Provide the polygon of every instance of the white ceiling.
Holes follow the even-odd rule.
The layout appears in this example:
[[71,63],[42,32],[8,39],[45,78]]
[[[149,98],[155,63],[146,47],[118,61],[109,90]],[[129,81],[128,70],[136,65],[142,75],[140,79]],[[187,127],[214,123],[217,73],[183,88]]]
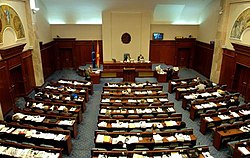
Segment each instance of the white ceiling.
[[102,24],[102,11],[110,11],[133,12],[152,12],[152,23],[177,24],[200,24],[201,21],[199,17],[202,12],[206,7],[212,0],[40,0],[44,4],[47,9],[48,13],[48,19],[50,24]]

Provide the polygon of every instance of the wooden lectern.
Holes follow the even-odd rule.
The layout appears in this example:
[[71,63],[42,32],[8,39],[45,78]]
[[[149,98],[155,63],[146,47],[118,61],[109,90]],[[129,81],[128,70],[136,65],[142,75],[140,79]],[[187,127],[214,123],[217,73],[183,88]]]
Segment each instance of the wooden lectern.
[[135,68],[124,68],[123,71],[123,82],[135,82],[135,76],[136,76],[135,72]]

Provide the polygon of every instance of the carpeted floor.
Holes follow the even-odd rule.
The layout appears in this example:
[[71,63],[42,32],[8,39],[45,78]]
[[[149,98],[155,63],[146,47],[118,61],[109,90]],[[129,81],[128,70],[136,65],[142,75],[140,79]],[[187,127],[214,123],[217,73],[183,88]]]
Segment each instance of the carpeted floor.
[[[91,150],[94,146],[94,132],[97,128],[97,119],[101,94],[104,83],[109,82],[122,82],[122,78],[102,78],[100,84],[94,84],[94,93],[90,98],[89,102],[87,104],[87,109],[83,116],[83,122],[78,125],[78,129],[79,133],[77,139],[72,139],[73,146],[73,150],[70,156],[65,155],[62,157],[69,158],[91,158]],[[183,121],[185,121],[188,128],[193,128],[195,134],[197,138],[197,145],[208,145],[210,149],[210,153],[216,158],[227,158],[228,149],[224,148],[222,150],[218,151],[213,147],[212,142],[211,134],[202,135],[199,131],[199,120],[192,121],[189,117],[189,112],[181,108],[181,101],[176,101],[174,93],[169,95],[169,100],[174,102],[176,111],[183,114]],[[84,80],[84,78],[80,76],[73,70],[60,70],[62,71],[57,71],[49,77],[46,81],[47,82],[54,80],[58,80],[60,78],[74,79],[79,80]],[[179,78],[185,78],[198,76],[202,79],[207,79],[195,71],[187,68],[181,68],[179,74]],[[156,78],[136,78],[136,82],[142,82],[149,81],[156,82]],[[168,85],[167,83],[161,83],[164,87],[164,91],[167,91]],[[22,106],[20,103],[24,101],[19,101],[17,106]],[[162,65],[163,69],[166,65]]]

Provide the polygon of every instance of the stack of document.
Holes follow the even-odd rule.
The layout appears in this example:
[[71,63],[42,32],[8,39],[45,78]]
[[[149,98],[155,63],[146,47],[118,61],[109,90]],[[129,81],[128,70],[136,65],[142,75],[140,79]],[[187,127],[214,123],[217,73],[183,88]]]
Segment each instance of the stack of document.
[[107,127],[107,122],[101,121],[103,122],[98,123],[98,127]]
[[59,134],[53,139],[58,141],[65,140],[65,136],[67,136],[63,134]]
[[210,117],[205,117],[205,118],[208,122],[212,122],[214,120]]
[[231,118],[227,115],[218,115],[218,117],[222,120],[230,119]]
[[177,124],[177,122],[175,121],[165,121],[166,126],[176,126]]
[[170,142],[176,141],[176,137],[172,136],[165,138]]
[[139,138],[136,136],[131,136],[126,142],[126,144],[130,144],[137,143],[139,142]]
[[159,98],[160,102],[168,102],[168,99],[166,98]]
[[250,151],[245,147],[238,147],[238,151],[239,150],[245,155],[250,155]]
[[104,102],[108,102],[109,104],[110,100],[109,98],[105,98],[107,99],[102,99],[101,102],[106,103]]
[[185,140],[184,135],[181,133],[176,133],[175,136],[177,140],[177,141],[182,142],[186,141]]
[[153,140],[154,138],[155,143],[163,143],[163,137],[161,135],[157,134],[155,135],[153,135]]
[[231,115],[234,117],[241,117],[235,112],[230,112],[230,116]]
[[57,124],[62,125],[70,125],[70,126],[74,124],[75,120],[62,120]]

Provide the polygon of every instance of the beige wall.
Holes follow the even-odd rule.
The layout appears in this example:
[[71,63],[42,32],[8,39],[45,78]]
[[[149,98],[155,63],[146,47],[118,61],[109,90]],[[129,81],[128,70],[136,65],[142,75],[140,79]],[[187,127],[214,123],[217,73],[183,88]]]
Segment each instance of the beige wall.
[[47,43],[53,40],[52,37],[51,32],[50,25],[48,21],[48,15],[47,10],[43,3],[42,4],[42,0],[36,0],[36,7],[40,8],[39,9],[35,15],[34,13],[33,19],[34,17],[34,21],[36,24],[38,35],[38,41],[45,43]]
[[231,0],[231,2],[229,6],[229,15],[227,29],[227,33],[226,38],[225,47],[229,49],[233,49],[231,42],[234,42],[245,45],[250,45],[250,35],[249,30],[246,30],[244,31],[240,40],[230,39],[230,37],[231,31],[235,21],[242,12],[248,8],[250,8],[250,1],[248,0],[249,1],[244,0],[240,0],[236,1],[237,0]]
[[[103,22],[102,26],[103,38],[103,61],[111,61],[112,57],[118,60],[123,60],[124,53],[130,53],[132,59],[136,59],[140,52],[144,56],[147,61],[149,57],[149,53],[150,27],[150,21],[151,17],[149,13],[129,12],[130,13],[124,12],[111,12],[107,11],[103,13]],[[122,33],[129,33],[131,36],[131,42],[128,44],[123,44],[121,40]]]
[[12,7],[17,13],[19,16],[22,22],[24,28],[25,34],[25,38],[17,40],[16,35],[13,29],[11,28],[9,28],[5,29],[3,36],[3,42],[4,43],[0,44],[0,48],[3,47],[13,45],[17,43],[27,43],[24,49],[28,49],[30,46],[28,34],[28,29],[26,15],[25,2],[19,1],[12,1],[2,0],[0,4],[1,5],[8,5]]
[[102,25],[98,24],[60,24],[51,24],[51,28],[52,38],[56,38],[57,34],[58,35],[62,38],[75,38],[78,40],[101,40],[102,38]]
[[150,37],[151,40],[153,32],[160,32],[164,33],[164,40],[173,40],[176,36],[189,37],[187,36],[192,35],[192,37],[197,38],[199,26],[197,25],[177,25],[159,24],[151,24]]
[[218,20],[219,16],[221,16],[219,12],[220,12],[220,0],[213,0],[206,8],[203,12],[201,16],[200,17],[201,25],[200,23],[199,29],[198,36],[197,40],[207,43],[208,43],[211,41],[215,41],[218,25]]

